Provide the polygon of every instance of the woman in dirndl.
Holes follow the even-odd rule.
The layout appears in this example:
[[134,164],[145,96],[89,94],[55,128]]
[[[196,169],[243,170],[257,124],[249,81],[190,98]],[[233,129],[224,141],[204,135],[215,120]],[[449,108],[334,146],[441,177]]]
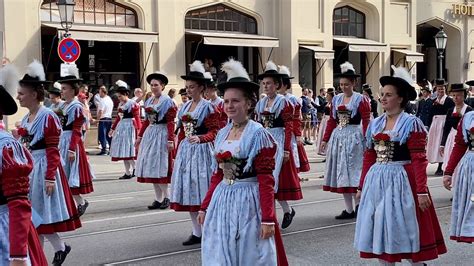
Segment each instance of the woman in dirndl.
[[324,108],[324,112],[323,116],[319,125],[317,140],[316,145],[316,151],[318,155],[322,155],[325,156],[326,154],[326,149],[323,150],[321,147],[321,143],[323,142],[323,136],[325,132],[328,120],[329,120],[331,111],[332,109],[332,101],[335,95],[334,89],[333,88],[329,88],[326,95],[327,103],[325,107]]
[[110,150],[110,156],[112,157],[112,161],[123,161],[125,169],[125,174],[118,179],[130,179],[135,176],[135,167],[136,151],[135,146],[136,136],[141,127],[140,106],[136,101],[129,99],[130,91],[128,87],[128,84],[121,80],[116,81],[117,90],[115,91],[120,102],[118,108],[118,114],[108,134],[112,139]]
[[206,72],[205,71],[204,76],[207,80],[205,94],[204,92],[205,99],[209,100],[213,106],[217,109],[220,114],[220,125],[219,129],[222,128],[227,125],[228,120],[227,116],[223,110],[224,104],[224,102],[222,98],[217,95],[217,88],[216,83],[213,78],[211,73],[210,72]]
[[147,76],[147,83],[150,85],[153,96],[144,103],[146,118],[140,131],[135,145],[139,149],[137,160],[137,169],[136,173],[138,182],[153,184],[155,193],[155,199],[148,209],[165,209],[169,208],[170,204],[168,193],[168,187],[171,180],[171,176],[173,168],[175,128],[175,120],[177,112],[177,107],[169,96],[162,93],[168,82],[168,78],[163,74],[158,71]]
[[442,168],[444,172],[445,170],[451,155],[452,150],[454,146],[455,138],[457,131],[457,127],[463,115],[468,112],[474,110],[464,102],[467,96],[467,90],[466,86],[462,83],[457,84],[451,84],[450,89],[450,95],[454,102],[455,106],[449,109],[446,117],[446,121],[444,127],[443,134],[441,142],[440,152],[443,157],[443,164]]
[[450,239],[460,242],[470,243],[474,243],[474,111],[470,111],[465,114],[458,125],[454,147],[444,174],[443,182],[445,187],[449,190],[454,188],[452,204],[450,232]]
[[360,253],[360,258],[378,258],[383,265],[393,265],[403,259],[407,260],[413,265],[422,265],[424,261],[436,259],[440,255],[446,253],[446,248],[441,230],[428,188],[426,169],[428,164],[425,150],[427,133],[422,122],[416,117],[404,112],[406,104],[417,97],[414,82],[406,69],[402,67],[396,68],[392,66],[395,75],[381,77],[380,82],[383,87],[381,101],[385,113],[371,122],[367,131],[363,167],[357,197],[361,199],[358,211],[355,235],[354,246]]
[[446,121],[446,117],[449,109],[455,105],[452,99],[446,95],[446,88],[447,84],[443,79],[435,80],[435,89],[437,94],[437,98],[433,103],[430,114],[429,119],[428,125],[429,129],[427,147],[427,158],[429,163],[438,163],[438,167],[435,173],[435,175],[441,176],[443,173],[442,167],[443,161],[443,157],[440,152],[440,148],[443,134],[443,129]]
[[302,133],[302,123],[301,104],[296,96],[288,92],[291,88],[291,79],[295,78],[291,76],[290,71],[288,67],[281,65],[279,68],[279,73],[282,74],[282,85],[278,91],[279,94],[283,95],[292,106],[294,111],[293,116],[293,129],[291,141],[292,149],[296,167],[298,172],[310,172],[310,166],[309,162],[303,143],[301,139]]
[[53,265],[61,265],[72,248],[65,244],[58,233],[63,232],[73,231],[81,226],[77,211],[61,162],[58,145],[61,132],[61,123],[53,111],[41,105],[45,95],[45,86],[51,82],[44,80],[45,76],[43,65],[36,60],[28,66],[27,72],[19,82],[18,99],[21,106],[26,108],[30,111],[22,120],[18,133],[21,137],[21,141],[30,151],[32,155],[34,166],[30,176],[30,200],[34,211],[39,214],[42,222],[37,229],[42,244],[45,238],[51,243],[55,252]]
[[178,126],[179,130],[178,139],[178,147],[171,180],[171,208],[177,211],[184,211],[190,213],[193,226],[192,235],[182,244],[186,246],[201,243],[202,231],[197,219],[199,208],[208,190],[212,173],[212,153],[213,147],[212,143],[220,126],[220,114],[210,102],[202,98],[206,85],[207,80],[204,76],[205,71],[202,62],[196,60],[190,66],[190,73],[180,77],[186,80],[186,89],[191,99],[180,110],[178,114]]
[[259,75],[258,77],[262,84],[264,92],[267,96],[257,102],[256,109],[257,121],[261,123],[270,133],[276,141],[277,145],[275,168],[273,173],[276,183],[275,189],[276,193],[275,197],[282,207],[284,214],[283,220],[280,226],[284,229],[290,226],[295,215],[295,210],[289,206],[288,201],[299,200],[303,198],[300,182],[295,162],[291,140],[293,135],[294,113],[294,109],[290,102],[286,100],[286,97],[277,93],[283,83],[282,79],[283,75],[278,72],[277,67],[271,60],[266,63],[265,72]]
[[[320,148],[321,150],[326,151],[326,169],[323,190],[338,193],[342,193],[345,201],[345,208],[340,215],[336,216],[335,219],[352,219],[356,217],[358,201],[355,197],[359,183],[362,166],[362,162],[364,146],[364,135],[370,120],[370,104],[367,97],[354,91],[357,79],[360,75],[356,74],[354,69],[351,63],[347,62],[341,65],[341,73],[335,76],[339,78],[339,84],[343,93],[336,95],[332,101],[332,108]],[[356,205],[354,210],[353,198]]]
[[[0,233],[0,265],[19,265],[23,266],[30,265],[47,266],[48,264],[36,231],[32,221],[32,210],[30,201],[28,197],[30,187],[29,184],[29,176],[33,168],[33,158],[26,148],[21,145],[14,137],[3,128],[0,128]],[[0,68],[0,117],[12,115],[16,113],[18,108],[15,101],[12,96],[17,88],[18,82],[17,73],[12,64]]]
[[225,103],[224,108],[231,122],[218,133],[215,142],[214,154],[215,158],[214,169],[210,187],[199,212],[199,222],[203,224],[202,265],[287,265],[286,256],[276,221],[274,201],[274,186],[275,182],[272,173],[275,164],[274,155],[276,151],[276,145],[272,136],[258,123],[249,118],[252,113],[257,99],[259,84],[251,82],[247,73],[240,62],[231,59],[223,64],[222,69],[227,75],[227,82],[221,83],[218,87],[224,94]]
[[374,120],[373,119],[378,117],[378,109],[377,111],[378,105],[377,100],[375,100],[373,96],[372,87],[368,84],[363,84],[362,88],[363,90],[362,94],[367,97],[368,97],[370,101],[371,111],[370,120]]
[[63,131],[60,138],[59,147],[64,169],[80,216],[84,214],[89,204],[81,195],[93,193],[93,185],[92,181],[94,177],[86,153],[82,136],[82,127],[85,122],[86,118],[83,111],[83,105],[76,99],[79,92],[79,83],[83,80],[79,78],[78,68],[74,65],[70,65],[65,69],[64,76],[58,81],[61,85],[61,91],[65,102],[60,110],[57,114],[60,118]]

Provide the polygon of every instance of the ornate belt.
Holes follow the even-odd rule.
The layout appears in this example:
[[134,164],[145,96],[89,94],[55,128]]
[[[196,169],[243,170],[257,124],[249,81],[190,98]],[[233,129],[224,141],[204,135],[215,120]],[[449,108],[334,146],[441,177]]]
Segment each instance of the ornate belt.
[[393,158],[395,145],[394,143],[395,142],[382,140],[375,143],[374,149],[376,152],[377,157],[376,158],[376,162],[381,163],[387,163],[391,162]]

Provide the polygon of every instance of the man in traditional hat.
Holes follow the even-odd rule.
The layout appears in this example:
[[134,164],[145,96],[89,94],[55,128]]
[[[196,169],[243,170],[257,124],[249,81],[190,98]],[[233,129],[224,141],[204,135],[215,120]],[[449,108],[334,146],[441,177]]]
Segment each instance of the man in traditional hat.
[[431,113],[431,108],[433,104],[433,100],[431,98],[432,90],[432,86],[431,84],[428,80],[426,85],[422,86],[421,90],[422,94],[421,98],[419,99],[417,111],[416,116],[420,118],[420,119],[426,127],[428,127],[429,117],[430,111]]
[[471,80],[466,82],[466,84],[470,86],[467,93],[468,94],[466,99],[465,102],[468,105],[472,108],[474,108],[474,90],[473,88],[474,84],[474,80]]

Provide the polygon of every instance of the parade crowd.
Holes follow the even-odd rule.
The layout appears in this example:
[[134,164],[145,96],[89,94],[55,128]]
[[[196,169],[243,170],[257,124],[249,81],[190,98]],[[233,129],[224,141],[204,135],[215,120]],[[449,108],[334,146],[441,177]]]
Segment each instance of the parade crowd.
[[[12,63],[0,68],[0,117],[16,114],[18,104],[29,112],[10,133],[0,123],[0,265],[49,265],[42,250],[46,239],[55,251],[52,265],[62,265],[73,248],[61,238],[61,233],[77,230],[88,207],[87,195],[94,191],[94,177],[85,148],[85,138],[91,124],[97,124],[102,155],[110,155],[112,161],[123,161],[124,174],[120,179],[136,178],[137,182],[150,184],[156,193],[147,209],[169,209],[189,213],[192,223],[190,236],[182,244],[186,246],[201,244],[202,265],[288,265],[280,229],[288,228],[297,214],[291,203],[303,199],[299,173],[311,171],[304,145],[315,145],[317,153],[325,157],[324,191],[342,194],[346,206],[334,219],[356,219],[354,246],[362,258],[376,258],[383,266],[406,260],[413,265],[421,265],[447,252],[445,243],[427,183],[427,167],[430,162],[438,164],[436,175],[443,176],[443,185],[453,193],[450,229],[450,240],[471,244],[474,240],[474,96],[469,92],[474,81],[448,84],[441,79],[421,84],[421,95],[406,68],[392,66],[393,75],[380,77],[380,90],[364,84],[362,93],[357,92],[359,75],[349,61],[341,65],[341,73],[336,74],[337,88],[321,89],[317,98],[306,88],[301,98],[291,95],[292,77],[289,68],[268,61],[258,83],[253,82],[240,62],[230,59],[218,69],[227,76],[221,83],[216,82],[216,67],[210,74],[201,61],[193,61],[183,79],[187,87],[178,91],[183,101],[178,105],[174,99],[175,90],[164,93],[169,78],[161,71],[145,77],[151,91],[146,97],[141,89],[132,90],[126,82],[117,80],[112,91],[118,102],[117,114],[113,118],[114,104],[106,87],[102,86],[96,96],[90,96],[75,65],[70,65],[56,82],[46,80],[43,65],[37,61],[31,62],[20,80]],[[283,210],[282,219],[277,218],[276,201]],[[98,107],[96,117],[91,114],[90,103]],[[43,103],[46,97],[49,102],[47,108]]]

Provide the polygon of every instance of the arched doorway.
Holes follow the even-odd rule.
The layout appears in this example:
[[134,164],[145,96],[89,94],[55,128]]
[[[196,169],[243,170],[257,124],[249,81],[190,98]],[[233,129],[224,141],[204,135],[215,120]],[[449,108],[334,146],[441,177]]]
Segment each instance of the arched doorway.
[[[278,39],[258,35],[258,29],[257,20],[253,17],[236,9],[223,4],[213,5],[189,11],[185,17],[185,37],[186,63],[188,64],[195,60],[201,60],[207,68],[219,82],[226,78],[220,71],[219,66],[231,57],[242,62],[249,74],[251,79],[255,80],[258,73],[259,52],[259,47],[278,47]],[[212,66],[208,65],[212,62]]]
[[[93,91],[99,86],[104,85],[108,87],[112,86],[116,80],[120,79],[126,81],[132,88],[140,86],[140,43],[131,41],[124,42],[115,40],[109,41],[106,39],[100,41],[83,39],[79,40],[81,47],[81,55],[79,59],[76,63],[86,84],[88,84]],[[74,28],[87,27],[91,32],[95,29],[134,29],[138,28],[138,22],[137,13],[131,8],[111,0],[75,0],[76,4],[74,10]],[[44,0],[40,9],[40,17],[43,24],[41,31],[42,57],[46,68],[47,75],[50,80],[54,80],[58,78],[61,61],[58,56],[56,51],[58,43],[58,38],[62,37],[59,31],[60,27],[50,27],[60,23],[58,7],[55,0]],[[76,35],[72,33],[73,39]]]

